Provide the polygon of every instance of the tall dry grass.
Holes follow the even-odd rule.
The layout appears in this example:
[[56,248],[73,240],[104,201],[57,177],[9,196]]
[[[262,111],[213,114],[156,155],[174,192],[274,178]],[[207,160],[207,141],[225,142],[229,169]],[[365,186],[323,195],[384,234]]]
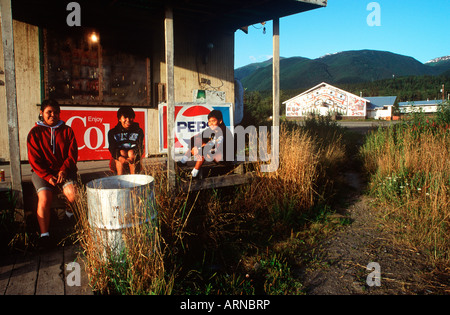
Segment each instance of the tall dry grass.
[[[216,292],[250,293],[256,290],[248,279],[243,280],[239,275],[228,277],[217,272],[201,278],[198,272],[193,269],[206,264],[208,259],[210,264],[233,266],[237,269],[247,247],[266,246],[271,236],[284,237],[301,224],[301,217],[323,199],[332,182],[329,176],[344,162],[345,154],[340,134],[332,134],[325,145],[318,135],[302,128],[288,128],[284,125],[280,131],[279,166],[275,172],[263,173],[259,167],[266,162],[256,163],[251,170],[256,170],[252,181],[247,185],[197,192],[168,192],[166,172],[161,165],[153,165],[144,169],[145,174],[155,177],[155,203],[158,215],[155,226],[138,224],[123,233],[126,249],[120,259],[104,259],[103,250],[97,241],[99,237],[89,225],[87,218],[86,193],[80,197],[76,210],[80,219],[78,234],[86,258],[88,275],[93,289],[101,293],[138,294],[172,294]],[[270,281],[275,283],[286,280],[280,276]],[[209,278],[212,283],[204,283],[204,288],[199,284]]]
[[272,226],[275,233],[278,228],[283,232],[292,228],[292,224],[299,221],[302,216],[317,204],[332,194],[333,179],[331,177],[339,168],[344,163],[346,154],[341,134],[337,131],[329,133],[329,130],[325,130],[327,136],[326,140],[315,131],[327,129],[327,126],[316,126],[317,130],[284,124],[280,127],[279,166],[276,171],[268,173],[260,172],[260,165],[265,164],[261,162],[256,169],[256,177],[252,185],[248,186],[244,194],[247,205],[251,205],[251,211]]
[[420,124],[402,124],[386,129],[381,129],[369,135],[360,153],[366,168],[371,177],[369,189],[371,193],[376,199],[383,214],[401,240],[412,246],[425,250],[433,261],[450,262],[450,240],[449,235],[450,227],[450,130],[443,126],[430,123],[426,128],[417,129]]

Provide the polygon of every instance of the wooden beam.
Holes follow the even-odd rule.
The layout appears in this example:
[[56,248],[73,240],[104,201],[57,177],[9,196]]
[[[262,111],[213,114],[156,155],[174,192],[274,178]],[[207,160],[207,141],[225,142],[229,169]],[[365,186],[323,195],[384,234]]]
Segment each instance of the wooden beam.
[[181,188],[183,192],[203,190],[238,185],[249,183],[255,175],[252,171],[244,174],[231,174],[220,176],[215,176],[207,178],[200,180],[193,180],[189,182],[183,183]]
[[279,126],[279,121],[280,99],[280,52],[279,29],[279,18],[273,19],[273,126]]
[[16,78],[13,31],[13,23],[11,5],[11,0],[0,0],[1,22],[3,50],[4,57],[5,75],[7,115],[9,142],[9,149],[11,176],[11,185],[12,191],[16,200],[16,220],[23,220],[23,199],[22,176],[20,158],[19,129],[18,124],[17,96],[16,85]]
[[165,13],[165,48],[166,70],[167,103],[167,156],[168,154],[167,167],[168,191],[176,188],[175,174],[174,147],[175,142],[174,139],[174,126],[175,104],[174,79],[174,40],[173,17],[173,11],[172,7],[167,7]]

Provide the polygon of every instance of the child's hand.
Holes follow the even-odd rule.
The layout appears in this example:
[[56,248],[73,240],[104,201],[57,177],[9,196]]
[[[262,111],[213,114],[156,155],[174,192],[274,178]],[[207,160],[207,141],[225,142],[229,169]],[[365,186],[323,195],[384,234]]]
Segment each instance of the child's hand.
[[128,161],[127,160],[124,156],[120,156],[117,160],[122,164],[124,164]]
[[49,179],[49,183],[54,186],[56,186],[57,182],[57,178],[53,176],[53,177]]
[[59,183],[63,183],[66,177],[66,173],[64,171],[60,171],[58,174],[58,177],[56,183],[59,184]]

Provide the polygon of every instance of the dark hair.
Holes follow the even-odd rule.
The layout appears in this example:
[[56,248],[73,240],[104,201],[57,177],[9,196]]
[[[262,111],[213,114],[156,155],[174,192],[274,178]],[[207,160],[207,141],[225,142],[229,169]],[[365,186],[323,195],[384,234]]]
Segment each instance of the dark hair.
[[222,121],[223,123],[223,116],[221,111],[217,110],[212,110],[208,115],[208,120],[212,117],[216,118],[219,122]]
[[[48,107],[52,107],[58,112],[60,112],[60,106],[58,102],[56,100],[52,99],[46,99],[41,103],[40,110],[42,112]],[[43,122],[43,118],[41,114],[39,113],[38,119]]]
[[48,107],[50,106],[54,108],[58,111],[60,111],[60,106],[58,102],[56,100],[52,99],[45,99],[41,104],[40,110],[43,111]]
[[117,113],[117,117],[119,121],[122,116],[124,116],[126,118],[135,118],[135,113],[133,109],[134,108],[128,107],[120,107]]

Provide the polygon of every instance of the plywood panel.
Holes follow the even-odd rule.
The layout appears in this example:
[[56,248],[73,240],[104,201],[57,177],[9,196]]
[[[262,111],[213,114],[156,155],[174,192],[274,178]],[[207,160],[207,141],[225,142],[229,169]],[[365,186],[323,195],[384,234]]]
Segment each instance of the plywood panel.
[[[38,27],[21,22],[13,21],[15,52],[16,79],[17,99],[19,126],[19,136],[21,156],[21,160],[27,160],[27,156],[26,139],[29,131],[34,125],[38,117],[38,110],[36,104],[40,103],[41,99],[40,73],[39,50],[39,32]],[[6,116],[6,102],[5,87],[0,85],[0,161],[9,161],[9,157],[8,134]],[[3,47],[0,47],[0,69],[4,70]],[[4,75],[0,75],[0,80],[4,80]]]
[[[226,102],[234,103],[234,34],[218,32],[215,34],[203,34],[184,25],[180,26],[175,20],[175,37],[174,41],[175,51],[175,102],[193,102],[193,91],[198,89],[224,91],[226,94]],[[163,38],[156,38],[154,45],[152,74],[154,83],[164,83],[166,79],[164,57],[164,43]],[[212,47],[207,45],[212,43]]]
[[159,154],[159,127],[158,123],[159,116],[158,109],[149,109],[148,112],[148,121],[147,142],[149,155],[155,155]]

